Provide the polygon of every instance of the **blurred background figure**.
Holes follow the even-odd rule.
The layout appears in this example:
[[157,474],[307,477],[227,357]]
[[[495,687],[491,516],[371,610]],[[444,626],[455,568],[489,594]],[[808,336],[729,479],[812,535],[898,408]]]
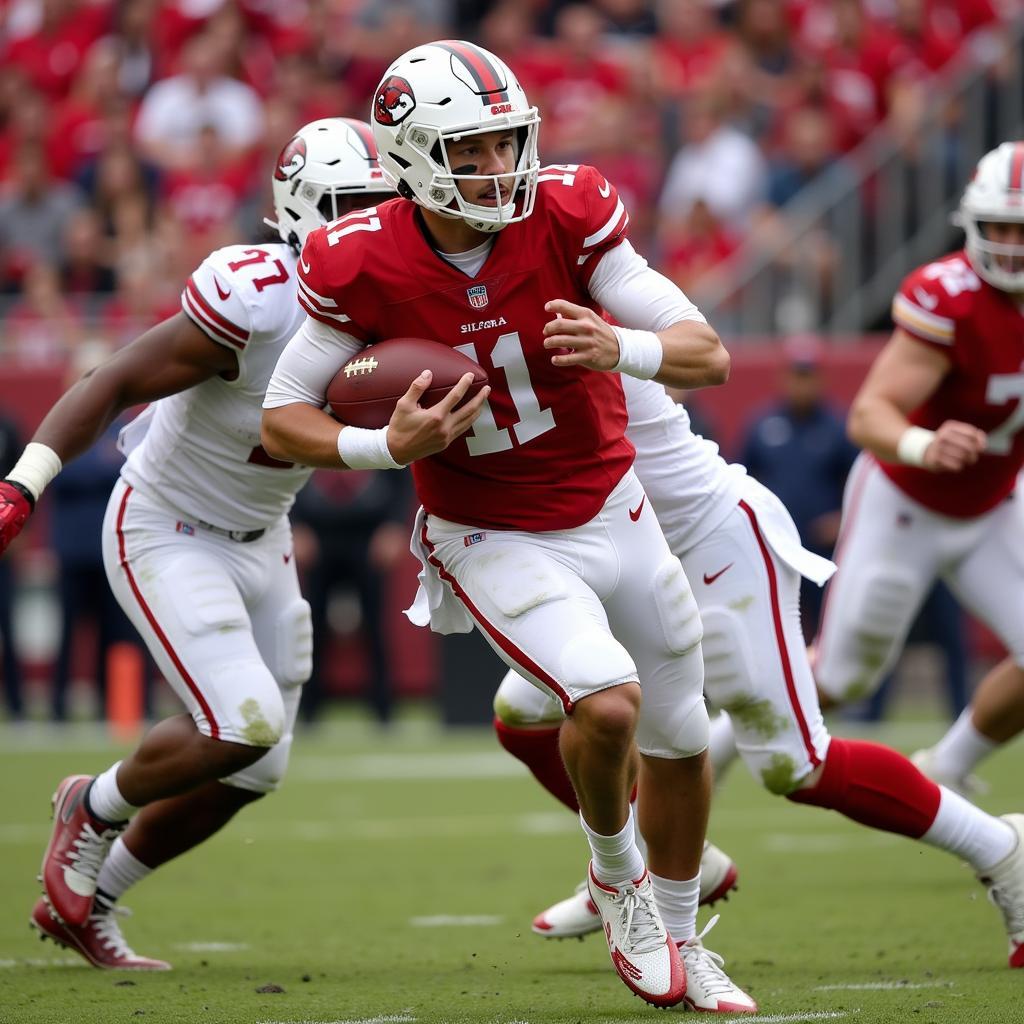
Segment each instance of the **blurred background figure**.
[[[15,562],[9,557],[0,561],[0,651],[5,705],[8,717],[14,720],[22,719],[24,707],[21,667],[13,627],[13,611],[16,587]],[[16,424],[0,413],[0,479],[14,466],[22,449],[22,445]]]
[[411,486],[408,472],[360,471],[340,472],[316,471],[298,496],[292,514],[295,556],[304,577],[302,590],[311,607],[314,639],[312,675],[304,687],[299,716],[308,724],[314,722],[330,695],[330,672],[327,657],[333,637],[342,625],[332,614],[333,601],[346,591],[357,599],[358,617],[353,623],[351,615],[345,632],[359,632],[365,648],[367,668],[362,694],[380,725],[391,722],[395,697],[391,656],[383,614],[386,576],[408,552]]
[[[826,401],[822,365],[824,351],[819,339],[808,334],[785,339],[779,398],[749,425],[739,458],[750,474],[778,495],[792,515],[804,546],[825,557],[831,557],[837,539],[845,481],[858,451],[847,438],[843,414]],[[810,642],[816,630],[822,599],[820,587],[803,585],[801,592],[801,611],[805,638]]]

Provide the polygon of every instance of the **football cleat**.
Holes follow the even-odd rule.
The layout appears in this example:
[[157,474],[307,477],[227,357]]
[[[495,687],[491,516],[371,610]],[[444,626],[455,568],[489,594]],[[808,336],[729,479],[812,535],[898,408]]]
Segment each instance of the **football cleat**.
[[679,951],[667,933],[658,911],[649,874],[646,869],[640,879],[615,886],[597,881],[591,864],[588,870],[588,885],[590,896],[601,917],[612,963],[621,980],[637,995],[658,1008],[678,1005],[685,997],[687,982]]
[[[574,895],[555,904],[535,917],[531,926],[534,933],[549,938],[581,938],[602,929],[600,914],[590,897],[586,881],[577,886]],[[712,844],[705,842],[701,865],[700,905],[712,905],[720,899],[727,899],[727,893],[736,888],[738,873],[736,866],[729,856]]]
[[686,990],[684,1001],[688,1009],[705,1012],[724,1013],[757,1013],[757,1004],[750,996],[732,982],[723,969],[724,961],[720,955],[705,948],[701,939],[717,924],[720,916],[714,915],[699,935],[678,945],[686,976]]
[[126,908],[116,907],[99,898],[95,902],[91,913],[84,926],[70,927],[59,922],[50,911],[45,898],[40,898],[35,904],[30,919],[30,926],[44,939],[50,939],[62,947],[73,950],[97,968],[149,971],[165,971],[171,969],[171,964],[161,960],[140,956],[129,947],[120,930],[116,916],[131,914]]
[[986,794],[990,788],[984,781],[974,774],[955,775],[938,769],[935,763],[934,748],[925,748],[910,754],[910,759],[922,774],[938,784],[944,786],[969,800]]
[[43,859],[40,877],[53,914],[64,924],[72,927],[84,925],[89,917],[96,888],[97,876],[113,842],[128,823],[112,824],[97,818],[89,811],[85,796],[92,781],[91,776],[77,775],[65,778],[58,787],[53,799],[53,831]]
[[998,907],[1002,913],[1009,941],[1008,963],[1011,968],[1024,968],[1024,814],[1009,814],[1002,817],[1013,829],[1017,837],[1017,843],[1013,850],[1001,861],[991,868],[978,874],[978,879],[986,888],[990,901]]

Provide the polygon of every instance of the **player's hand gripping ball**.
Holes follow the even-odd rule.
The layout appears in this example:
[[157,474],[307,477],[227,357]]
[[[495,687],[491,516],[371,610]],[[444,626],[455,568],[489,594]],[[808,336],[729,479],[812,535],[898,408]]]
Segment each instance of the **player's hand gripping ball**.
[[442,399],[466,373],[473,373],[474,379],[465,397],[455,408],[460,408],[488,384],[486,372],[469,357],[442,343],[418,338],[395,338],[369,346],[345,364],[329,384],[326,395],[330,410],[336,418],[347,425],[375,429],[388,425],[397,402],[408,390],[413,380],[424,370],[432,371],[431,384],[420,400],[420,407],[429,408]]

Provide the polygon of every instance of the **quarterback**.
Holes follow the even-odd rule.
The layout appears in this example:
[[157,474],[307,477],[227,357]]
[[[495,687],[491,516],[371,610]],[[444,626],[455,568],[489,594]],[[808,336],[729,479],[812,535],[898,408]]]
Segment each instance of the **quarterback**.
[[153,403],[121,433],[128,456],[108,506],[102,535],[108,582],[188,713],[163,721],[150,731],[131,755],[94,777],[75,775],[61,781],[54,796],[54,827],[41,869],[45,895],[32,910],[32,925],[98,967],[161,970],[169,964],[133,953],[119,930],[115,902],[126,890],[162,864],[209,838],[243,806],[276,789],[285,773],[302,685],[311,671],[310,609],[299,593],[287,512],[311,469],[270,457],[259,442],[262,397],[277,357],[303,318],[295,300],[297,255],[308,231],[387,194],[368,124],[344,119],[324,119],[304,126],[281,152],[272,180],[278,242],[225,247],[210,254],[187,280],[180,313],[151,329],[77,383],[53,407],[0,490],[0,551],[19,532],[44,488],[66,462],[87,449],[120,412],[140,403]]
[[[423,564],[423,597],[411,615],[440,632],[479,630],[508,665],[557,702],[568,717],[559,737],[591,853],[588,889],[604,923],[612,962],[626,986],[652,1004],[753,1011],[755,1003],[729,980],[695,932],[709,794],[700,620],[689,583],[670,550],[634,472],[619,372],[692,388],[725,381],[729,357],[692,303],[634,252],[627,239],[628,215],[613,185],[591,166],[541,167],[537,155],[538,116],[511,70],[495,56],[469,43],[448,40],[417,47],[393,62],[378,88],[370,116],[382,165],[401,197],[310,234],[300,260],[300,300],[310,316],[282,355],[268,388],[262,438],[273,457],[336,468],[387,467],[411,463],[421,507],[413,542]],[[492,388],[478,393],[477,418],[436,446],[421,443],[393,421],[379,431],[342,427],[322,412],[326,387],[344,363],[365,346],[393,337],[424,334],[466,352],[486,369]],[[649,848],[649,871],[635,841],[629,798],[637,775],[633,737],[639,750],[640,825]],[[625,327],[613,329],[598,313],[603,306]],[[429,383],[426,371],[412,387]]]

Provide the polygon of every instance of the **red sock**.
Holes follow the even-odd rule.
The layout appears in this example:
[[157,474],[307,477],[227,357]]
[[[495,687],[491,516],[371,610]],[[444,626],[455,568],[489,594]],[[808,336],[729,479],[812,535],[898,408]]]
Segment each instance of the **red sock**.
[[499,741],[503,748],[527,766],[543,787],[562,803],[575,813],[579,813],[579,806],[574,789],[567,773],[560,753],[559,742],[560,726],[541,729],[522,729],[509,726],[496,717],[494,721],[494,727]]
[[835,810],[860,823],[882,830],[917,838],[923,836],[932,825],[938,812],[941,796],[940,788],[925,776],[903,755],[885,746],[863,741],[832,738],[821,777],[814,787],[798,790],[788,795],[789,800]]

